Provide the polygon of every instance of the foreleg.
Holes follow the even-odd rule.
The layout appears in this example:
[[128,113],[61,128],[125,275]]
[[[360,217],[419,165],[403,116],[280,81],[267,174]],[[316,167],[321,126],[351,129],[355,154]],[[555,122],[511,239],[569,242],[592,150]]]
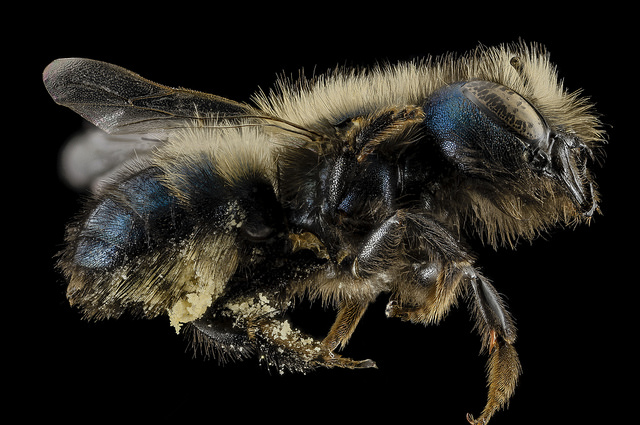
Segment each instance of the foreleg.
[[405,213],[405,224],[402,247],[403,257],[409,261],[399,279],[394,280],[392,287],[393,294],[386,311],[388,317],[397,317],[402,319],[425,324],[434,324],[443,318],[455,303],[465,288],[463,284],[469,270],[473,270],[471,257],[445,227],[431,217],[418,214]]
[[487,370],[488,386],[488,399],[482,414],[477,420],[468,414],[466,419],[473,424],[486,424],[494,413],[505,406],[513,394],[521,372],[521,367],[516,350],[513,346],[516,336],[515,327],[498,293],[488,281],[477,273],[472,273],[469,279],[472,290],[470,294],[474,313],[476,317],[476,326],[483,339],[483,348],[487,348],[490,354]]
[[488,362],[488,398],[487,403],[480,417],[476,421],[470,414],[467,419],[473,424],[486,424],[494,413],[505,406],[515,390],[521,369],[517,354],[513,346],[516,335],[515,326],[501,298],[495,289],[473,266],[473,259],[443,226],[431,218],[407,213],[403,215],[403,234],[400,245],[406,256],[423,260],[413,263],[405,278],[395,283],[394,294],[386,309],[387,316],[428,324],[440,321],[455,303],[459,295],[465,291],[469,294],[477,329],[483,340],[483,348],[488,350],[490,356]]
[[[431,264],[418,267],[418,274],[423,279],[414,281],[415,288],[412,292],[407,289],[387,305],[387,313],[388,317],[397,317],[415,322],[428,323],[437,322],[455,301],[457,293],[468,286],[471,304],[476,320],[476,327],[483,340],[483,349],[487,349],[490,355],[487,366],[488,394],[487,402],[481,416],[476,420],[470,414],[466,417],[471,424],[486,424],[495,412],[505,406],[514,392],[521,370],[517,353],[513,345],[516,333],[513,322],[497,292],[489,282],[483,277],[468,263],[450,263],[444,267],[450,270],[444,274],[440,264]],[[404,300],[399,297],[404,294]]]

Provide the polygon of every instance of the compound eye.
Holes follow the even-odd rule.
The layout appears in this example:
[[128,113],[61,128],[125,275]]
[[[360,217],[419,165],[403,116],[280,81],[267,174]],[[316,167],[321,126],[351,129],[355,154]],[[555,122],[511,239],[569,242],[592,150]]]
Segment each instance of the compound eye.
[[464,83],[461,88],[461,92],[487,115],[525,141],[543,141],[548,139],[549,128],[540,114],[526,99],[514,91],[500,84],[481,80],[475,80]]

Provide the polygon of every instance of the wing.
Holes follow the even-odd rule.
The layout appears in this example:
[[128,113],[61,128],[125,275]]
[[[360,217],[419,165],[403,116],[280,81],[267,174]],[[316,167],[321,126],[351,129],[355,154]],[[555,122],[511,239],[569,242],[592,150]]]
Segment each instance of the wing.
[[249,106],[217,96],[192,90],[172,88],[155,83],[121,67],[94,60],[78,58],[56,59],[43,72],[43,81],[47,90],[56,103],[68,107],[102,130],[87,129],[70,140],[62,151],[60,174],[75,189],[93,188],[131,158],[141,158],[151,151],[157,142],[165,140],[168,133],[177,128],[184,127],[185,122],[213,115],[228,121],[256,115],[256,111]]
[[140,160],[144,158],[158,146],[158,141],[144,139],[137,135],[114,135],[108,134],[95,127],[87,125],[85,129],[70,138],[61,150],[59,158],[59,168],[60,176],[75,190],[83,191],[87,189],[98,190],[102,181],[106,180],[126,163],[135,159]]
[[217,114],[220,118],[232,119],[255,114],[254,110],[249,106],[217,96],[192,90],[172,88],[155,83],[121,67],[107,63],[83,58],[57,59],[48,65],[43,74],[43,80],[47,90],[56,103],[68,107],[109,134],[144,134],[149,138],[164,139],[167,133],[173,129],[183,127],[185,120],[197,119],[209,114]]

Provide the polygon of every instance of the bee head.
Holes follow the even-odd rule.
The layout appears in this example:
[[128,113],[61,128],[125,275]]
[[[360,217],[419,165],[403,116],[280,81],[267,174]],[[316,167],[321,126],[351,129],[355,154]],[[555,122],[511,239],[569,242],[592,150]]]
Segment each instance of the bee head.
[[597,208],[595,190],[587,165],[588,160],[592,155],[591,149],[573,133],[559,129],[553,130],[538,109],[522,96],[504,85],[488,81],[474,80],[446,85],[435,93],[425,106],[427,131],[435,138],[445,156],[465,173],[491,180],[497,175],[511,182],[512,186],[523,185],[554,188],[554,192],[559,191],[569,198],[578,212],[587,217],[592,215]]

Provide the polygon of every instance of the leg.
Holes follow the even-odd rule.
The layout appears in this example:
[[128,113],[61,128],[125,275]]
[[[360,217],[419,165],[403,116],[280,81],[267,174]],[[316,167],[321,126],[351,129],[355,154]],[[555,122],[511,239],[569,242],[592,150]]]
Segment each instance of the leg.
[[445,227],[430,217],[416,214],[404,213],[403,241],[404,257],[419,261],[407,265],[401,279],[394,281],[392,289],[394,293],[386,311],[387,317],[398,317],[404,320],[426,324],[438,323],[456,302],[465,288],[461,283],[465,281],[468,270],[473,270],[471,257]]
[[376,368],[376,363],[370,360],[356,360],[338,355],[329,349],[325,343],[310,336],[293,327],[289,321],[280,317],[269,319],[261,318],[251,324],[249,329],[255,344],[259,349],[260,361],[271,367],[276,367],[281,373],[284,369],[301,372],[319,367],[333,368],[334,367],[354,369],[367,368]]
[[[387,286],[390,275],[397,281],[390,285],[399,298],[388,304],[386,313],[388,317],[399,317],[408,320],[425,323],[434,323],[440,320],[455,302],[462,291],[460,283],[469,264],[467,254],[460,249],[447,230],[435,221],[428,218],[401,210],[383,222],[363,239],[352,263],[350,279],[355,280],[349,285],[340,285],[354,288],[360,284],[366,285],[367,280],[383,280]],[[353,293],[349,296],[341,295],[338,315],[330,331],[324,341],[326,348],[331,352],[346,345],[368,305],[378,293]],[[406,260],[415,256],[438,259],[447,258],[447,261],[442,260],[413,265],[415,278],[409,278],[410,283],[404,283],[412,265]],[[417,286],[414,281],[420,282]]]
[[278,293],[266,290],[255,292],[251,291],[234,296],[220,299],[209,308],[204,316],[190,324],[194,329],[193,343],[195,348],[224,360],[240,360],[252,356],[257,356],[261,364],[282,373],[286,371],[305,372],[319,367],[364,368],[376,367],[372,360],[356,360],[336,355],[328,349],[324,342],[309,336],[293,326],[290,321],[283,317],[282,308],[278,299]]
[[488,398],[487,403],[480,417],[476,421],[469,415],[468,420],[475,424],[486,424],[495,412],[506,405],[515,389],[521,369],[517,354],[513,346],[515,339],[515,329],[513,322],[496,290],[473,266],[473,259],[462,248],[446,229],[428,217],[409,214],[404,214],[399,222],[404,224],[402,242],[407,246],[406,253],[413,258],[423,258],[425,262],[412,264],[413,272],[400,282],[395,282],[394,296],[388,305],[386,312],[388,317],[399,317],[403,319],[426,324],[436,323],[443,318],[462,292],[466,290],[470,295],[477,328],[483,340],[483,348],[488,349],[490,356],[488,363]]
[[498,337],[489,359],[487,372],[489,385],[488,400],[479,418],[475,420],[472,415],[467,414],[467,419],[469,423],[476,425],[483,425],[487,424],[494,413],[505,406],[508,402],[514,391],[517,384],[518,378],[521,372],[521,368],[516,350],[512,345]]
[[393,317],[416,323],[429,324],[435,324],[442,320],[456,302],[464,287],[461,283],[465,278],[464,269],[470,266],[465,262],[459,263],[455,262],[446,264],[440,262],[413,264],[413,272],[406,281],[398,284],[394,295],[388,304],[386,310],[387,317]]
[[369,302],[365,303],[353,299],[348,300],[343,300],[340,305],[339,311],[336,319],[331,329],[323,342],[324,346],[331,352],[337,349],[343,348],[347,343],[354,331],[367,308]]
[[356,328],[369,303],[375,299],[380,290],[358,292],[357,287],[369,287],[369,279],[375,279],[377,274],[389,270],[393,265],[393,260],[397,254],[397,248],[402,238],[404,225],[404,218],[398,213],[385,221],[367,236],[361,244],[351,266],[350,274],[337,281],[340,287],[347,287],[355,292],[348,294],[340,294],[337,298],[339,302],[339,309],[336,319],[323,343],[330,353],[345,346]]
[[504,407],[508,402],[514,391],[521,373],[521,368],[517,353],[512,344],[515,340],[515,328],[512,320],[506,310],[502,301],[494,288],[482,277],[474,272],[470,277],[470,283],[472,288],[471,297],[476,318],[476,326],[483,339],[483,347],[488,348],[490,355],[488,362],[487,373],[489,390],[487,403],[480,417],[476,420],[468,413],[467,418],[470,423],[482,425],[486,424],[495,412]]
[[490,352],[495,344],[498,337],[502,338],[507,343],[512,344],[515,340],[515,327],[512,320],[495,288],[489,282],[489,281],[472,268],[466,271],[472,291],[471,294],[472,305],[477,327],[479,332],[484,338],[483,343],[483,347],[488,347]]
[[[410,299],[400,298],[392,300],[387,307],[387,316],[423,323],[437,323],[455,301],[459,292],[467,285],[471,288],[469,292],[477,329],[483,340],[483,346],[490,354],[487,371],[488,387],[488,399],[481,416],[476,420],[470,415],[466,415],[469,423],[482,425],[486,424],[495,412],[505,406],[515,390],[521,369],[517,354],[512,344],[515,340],[515,327],[496,290],[469,263],[451,263],[445,266],[433,263],[419,267],[416,275],[422,277],[422,281],[416,279],[413,284],[417,289],[410,293]],[[448,273],[442,270],[449,268]],[[402,297],[402,293],[397,296]]]

